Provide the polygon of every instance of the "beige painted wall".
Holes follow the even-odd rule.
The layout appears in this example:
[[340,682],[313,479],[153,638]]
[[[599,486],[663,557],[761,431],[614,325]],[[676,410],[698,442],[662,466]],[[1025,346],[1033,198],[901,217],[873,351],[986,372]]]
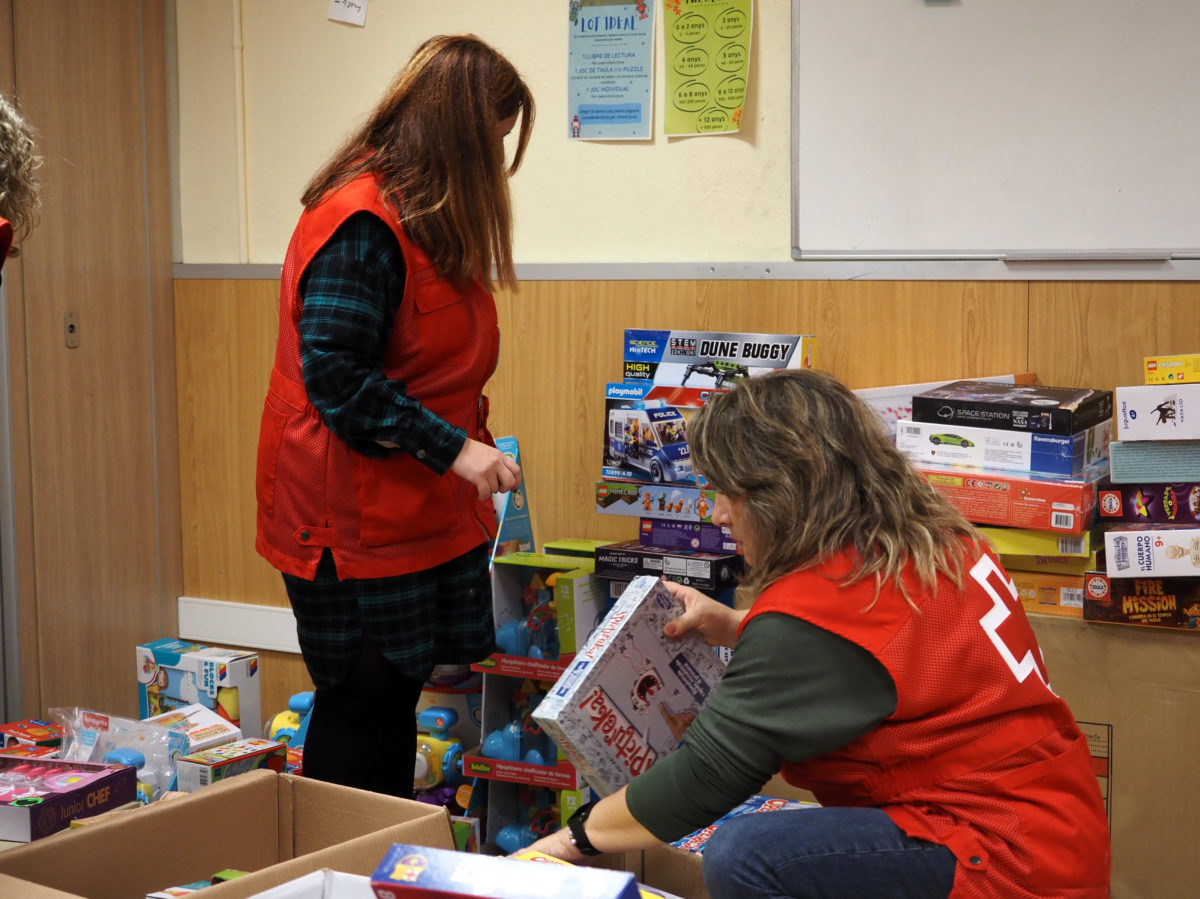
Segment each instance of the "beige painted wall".
[[[176,258],[183,263],[280,263],[299,209],[298,196],[308,177],[370,108],[419,42],[436,33],[471,31],[494,45],[511,59],[531,85],[538,107],[538,122],[525,164],[512,183],[516,214],[515,251],[517,263],[773,261],[790,259],[790,0],[759,0],[755,3],[750,87],[740,135],[666,140],[662,135],[662,107],[656,101],[654,139],[648,142],[570,142],[566,124],[567,5],[562,2],[523,3],[470,0],[377,0],[369,5],[365,29],[328,21],[326,3],[289,0],[189,0],[176,4],[178,59],[180,153],[176,211],[182,241]],[[662,84],[661,38],[656,41],[656,85]]]

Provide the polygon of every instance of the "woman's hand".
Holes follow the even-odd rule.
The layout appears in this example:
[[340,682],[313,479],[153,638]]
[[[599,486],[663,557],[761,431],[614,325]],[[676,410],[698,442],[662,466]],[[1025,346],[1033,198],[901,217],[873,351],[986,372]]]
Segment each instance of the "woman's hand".
[[574,845],[570,840],[568,827],[564,827],[539,839],[522,851],[540,853],[562,861],[574,864],[580,863],[586,858]]
[[521,470],[516,461],[490,445],[468,438],[450,468],[454,474],[477,487],[479,501],[487,500],[494,493],[511,491],[521,484]]
[[699,632],[709,645],[731,647],[736,643],[738,628],[747,612],[735,610],[709,597],[697,590],[671,581],[664,581],[665,588],[685,607],[683,613],[665,625],[664,635],[673,639],[693,630]]

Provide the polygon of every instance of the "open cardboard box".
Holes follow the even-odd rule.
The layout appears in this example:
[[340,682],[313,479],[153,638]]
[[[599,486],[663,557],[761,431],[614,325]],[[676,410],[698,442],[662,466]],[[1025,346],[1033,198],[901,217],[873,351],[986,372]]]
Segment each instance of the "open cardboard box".
[[64,894],[85,899],[126,899],[209,877],[226,867],[254,873],[204,890],[205,899],[241,899],[322,868],[369,876],[393,843],[404,842],[445,849],[455,848],[445,808],[258,769],[163,804],[156,804],[0,853],[0,875],[25,881],[16,891],[0,893],[38,899],[62,899]]

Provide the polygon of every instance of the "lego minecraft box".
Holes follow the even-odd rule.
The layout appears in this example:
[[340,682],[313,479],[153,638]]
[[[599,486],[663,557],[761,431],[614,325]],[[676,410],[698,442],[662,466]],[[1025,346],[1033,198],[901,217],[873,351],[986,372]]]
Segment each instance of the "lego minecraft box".
[[708,700],[724,672],[724,663],[695,631],[675,641],[664,637],[663,626],[683,611],[659,578],[643,576],[634,578],[598,628],[535,709],[533,717],[567,755],[591,788],[603,795],[610,794],[679,746],[687,727]]

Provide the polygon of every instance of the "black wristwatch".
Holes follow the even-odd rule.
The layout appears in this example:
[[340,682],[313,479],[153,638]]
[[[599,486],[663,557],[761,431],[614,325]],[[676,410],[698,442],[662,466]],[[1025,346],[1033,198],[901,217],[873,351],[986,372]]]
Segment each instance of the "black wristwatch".
[[584,827],[585,823],[597,801],[594,800],[585,804],[572,814],[567,823],[571,842],[584,856],[593,856],[600,855],[601,851],[595,848],[587,837]]

